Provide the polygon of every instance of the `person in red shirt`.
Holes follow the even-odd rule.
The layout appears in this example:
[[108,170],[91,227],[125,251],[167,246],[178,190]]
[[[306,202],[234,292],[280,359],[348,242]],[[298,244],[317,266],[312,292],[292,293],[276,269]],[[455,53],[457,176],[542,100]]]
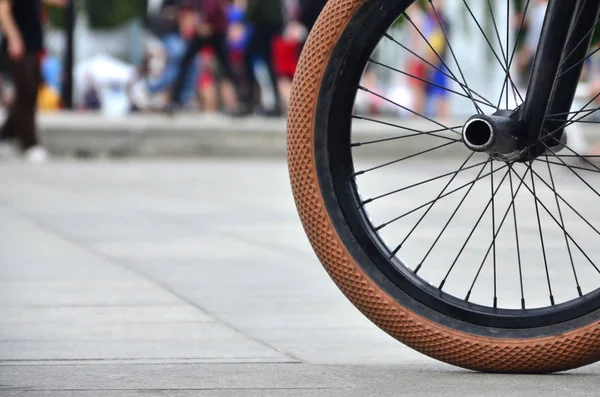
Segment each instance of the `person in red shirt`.
[[227,38],[227,31],[228,25],[226,12],[227,0],[183,0],[180,6],[182,11],[192,11],[196,14],[195,33],[188,46],[185,54],[181,62],[177,79],[172,90],[171,101],[171,109],[176,105],[181,105],[181,100],[180,95],[185,77],[199,51],[206,46],[211,46],[218,61],[225,78],[226,78],[237,87],[235,75],[232,68],[228,53]]

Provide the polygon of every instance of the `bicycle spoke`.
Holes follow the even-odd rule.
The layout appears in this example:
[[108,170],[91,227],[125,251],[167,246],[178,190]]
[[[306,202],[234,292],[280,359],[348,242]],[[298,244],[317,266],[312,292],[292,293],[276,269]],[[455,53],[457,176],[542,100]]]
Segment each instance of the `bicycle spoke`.
[[[577,26],[577,25],[579,22],[583,12],[584,8],[585,7],[581,7],[578,14],[577,13],[577,17],[572,25],[573,26]],[[573,37],[573,29],[570,29],[569,34],[568,34],[566,43],[568,43],[570,42],[572,37]]]
[[492,21],[501,52],[504,63],[504,66],[507,66],[508,62],[507,53],[505,53],[504,48],[502,44],[502,39],[501,39],[499,30],[497,25],[495,16],[491,2],[491,0],[487,0],[488,8],[489,8],[492,19]]
[[494,231],[496,230],[495,215],[495,201],[493,193],[494,193],[493,163],[493,161],[490,165],[492,173],[491,178],[492,206],[492,230],[491,228],[492,233],[493,253],[493,266],[494,298],[494,303],[493,307],[497,309],[497,261],[496,242],[495,244],[496,239],[494,235]]
[[[557,202],[557,206],[559,206],[559,212],[561,224],[561,229],[566,232],[566,228],[564,227],[564,223],[558,200],[560,199],[570,209],[585,223],[597,234],[600,236],[600,231],[595,227],[579,212],[567,201],[557,192],[554,186],[550,186],[539,174],[532,169],[533,174],[549,188],[555,195]],[[570,247],[568,251],[570,256],[571,256],[571,252]],[[572,264],[574,265],[571,257]]]
[[[600,124],[600,122],[598,121],[580,120],[574,120],[572,121],[567,123],[564,128],[568,127],[576,123],[585,124]],[[551,121],[558,121],[560,120],[552,119],[548,119]],[[589,114],[582,117],[583,118],[587,117]],[[596,110],[592,111],[594,112],[598,111]]]
[[[466,79],[458,61],[447,34],[445,27],[444,27],[438,12],[433,3],[433,0],[429,0],[429,3],[432,9],[436,16],[437,21],[444,36],[445,41],[451,54],[453,59],[457,66],[458,70],[467,89],[470,93],[470,89],[466,81]],[[483,113],[477,104],[473,99],[471,94],[470,96],[476,109],[479,113]],[[428,46],[433,49],[431,45]]]
[[[491,174],[487,173],[479,177],[474,180],[456,188],[449,192],[442,195],[435,199],[425,203],[416,208],[397,217],[376,227],[374,231],[379,231],[384,228],[424,208],[433,203],[449,196],[467,187],[476,182],[489,176]],[[494,173],[496,173],[508,167],[508,164],[502,167],[495,170]]]
[[557,80],[559,79],[569,72],[574,68],[578,66],[590,58],[594,55],[599,51],[600,51],[600,48],[598,48],[582,59],[565,71],[560,74],[557,78]]
[[[544,241],[542,229],[541,220],[539,212],[539,208],[535,184],[535,179],[531,171],[531,179],[533,191],[536,212],[538,228],[539,232],[543,258],[546,274],[551,304],[555,305],[554,297],[552,291],[551,283],[549,273],[548,265]],[[529,162],[529,168],[533,167],[532,166],[532,162]]]
[[583,159],[596,158],[600,158],[600,155],[582,155],[578,154],[572,155],[561,154],[557,154],[556,157],[563,158],[579,158]]
[[425,218],[431,210],[435,205],[439,199],[450,186],[457,176],[461,172],[467,169],[474,168],[478,166],[486,164],[487,162],[480,163],[470,167],[465,168],[466,165],[471,159],[475,154],[474,151],[462,164],[457,171],[452,173],[454,174],[448,183],[444,187],[438,195],[436,199],[429,207],[416,223],[407,235],[403,240],[392,252],[390,259],[394,257],[399,251]]
[[[429,117],[417,112],[412,110],[389,99],[381,95],[362,86],[359,86],[358,88],[375,96],[385,101],[398,107],[424,119],[443,128],[450,129],[450,128]],[[452,130],[451,131],[462,136],[460,132]]]
[[470,99],[478,103],[488,106],[494,107],[493,105],[477,99],[472,98],[472,97],[443,86],[432,82],[414,75],[384,64],[370,58],[369,62],[383,67],[385,68],[407,76],[443,90],[465,98]]
[[[596,110],[589,112],[585,111],[584,109],[597,99],[600,97],[600,93],[598,93],[583,106],[580,111],[579,111],[562,125],[546,135],[547,136],[552,135],[556,132],[578,122],[585,123],[585,121],[581,121],[587,117],[594,113]],[[579,118],[575,120],[575,116],[580,113],[587,113]],[[562,122],[565,120],[557,119],[546,119],[550,121],[555,121]],[[595,125],[598,122],[594,122]]]
[[[474,187],[475,187],[476,183],[473,183],[469,188],[459,203],[431,246],[415,270],[415,275],[423,265],[429,256],[452,221],[464,203]],[[486,167],[488,162],[493,160],[489,159],[484,165],[477,176],[478,177],[482,174]],[[443,287],[443,282],[438,288],[441,290]],[[493,175],[493,172],[490,174]]]
[[[556,156],[556,153],[550,148],[546,145],[544,144],[545,147],[562,163],[580,180],[589,188],[600,198],[600,193],[598,192],[586,181],[576,172],[567,165],[560,157]],[[600,168],[599,170],[598,167],[594,167],[597,168],[600,172]]]
[[[492,243],[490,244],[486,253],[479,267],[475,277],[466,296],[464,300],[468,302],[481,272],[492,248],[493,243],[500,231],[511,209],[511,206],[514,206],[514,201],[520,190],[523,184],[525,184],[523,179],[514,193],[511,198],[511,202],[501,221],[497,231],[494,231],[494,235]],[[509,175],[512,170],[512,165],[508,165],[509,170],[507,172]],[[472,235],[471,234],[463,247],[464,248]],[[526,176],[529,171],[529,167],[525,172],[524,176]],[[472,233],[473,233],[475,229],[473,229]]]
[[388,162],[384,164],[354,173],[354,177],[366,174],[366,173],[374,171],[391,165],[396,164],[409,159],[414,158],[420,155],[432,152],[454,144],[458,143],[458,141],[454,142],[448,142],[437,146],[399,159]]
[[[507,70],[510,70],[508,55],[509,51],[510,37],[510,17],[511,13],[510,0],[508,0],[507,3],[506,16],[507,14],[506,27],[506,56]],[[506,110],[509,106],[509,100],[507,76],[506,75],[503,87],[506,87],[507,92],[506,97]],[[517,102],[515,96],[515,103]],[[514,94],[514,89],[513,92]],[[501,97],[502,99],[502,94]]]
[[[567,145],[565,143],[564,148],[565,148],[571,152],[574,153],[574,156],[568,155],[559,155],[551,148],[546,144],[544,142],[543,144],[546,148],[548,150],[562,163],[568,166],[562,159],[563,158],[570,158],[568,157],[578,158],[584,161],[588,164],[590,165],[598,171],[600,171],[600,168],[588,160],[588,158],[594,158],[590,156],[585,156],[580,155],[573,150]],[[552,138],[556,141],[557,141],[556,138]],[[575,171],[570,170],[573,172]],[[579,174],[574,173],[577,175]]]
[[480,94],[470,88],[456,78],[448,67],[449,74],[436,66],[401,43],[394,38],[390,35],[386,33],[384,36],[405,50],[413,55],[426,64],[442,74],[460,86],[464,90],[467,95],[471,94],[470,98],[473,99],[472,95],[476,96],[486,103],[486,105],[495,109],[498,110],[490,101]]
[[520,248],[518,231],[518,227],[516,210],[516,206],[514,202],[516,196],[515,195],[513,184],[512,174],[513,173],[509,172],[509,178],[511,193],[511,201],[510,206],[512,206],[513,218],[514,225],[515,231],[516,247],[518,263],[519,275],[520,286],[521,300],[521,308],[525,311],[526,305],[524,291],[523,275]]
[[[566,230],[565,225],[564,218],[562,212],[557,190],[552,171],[550,164],[548,162],[546,163],[552,186],[551,190],[554,192],[555,198],[556,203],[558,211],[560,223],[563,230]],[[565,241],[576,284],[578,293],[581,298],[582,294],[583,296],[579,281],[573,258],[570,245],[567,237],[565,234]],[[540,179],[545,183],[545,182],[536,172],[536,176]],[[548,160],[548,156],[549,155],[545,154],[546,160]],[[536,171],[532,170],[534,173]]]
[[586,34],[577,44],[568,55],[564,57],[561,63],[559,68],[563,67],[567,61],[576,51],[588,38],[591,35],[595,32],[597,26],[600,21],[600,20],[597,20],[597,21],[594,25]]
[[458,253],[446,274],[442,282],[442,286],[446,282],[452,271],[455,267],[460,257],[464,251],[470,240],[474,234],[480,223],[484,217],[494,198],[500,189],[509,174],[509,171],[507,171],[501,180],[500,184],[493,193],[492,196],[485,207],[475,224]]
[[[485,215],[490,207],[503,184],[506,179],[510,173],[510,168],[504,175],[500,181],[500,182],[495,190],[492,190],[492,196],[483,210],[480,215],[468,236],[449,269],[441,283],[439,289],[442,289],[448,278],[454,269],[463,252],[471,240],[471,238],[479,226]],[[498,301],[496,292],[494,292],[494,302],[497,306]],[[492,240],[494,244],[496,240],[496,236],[492,230]],[[465,300],[469,301],[470,291]]]
[[[591,112],[590,114],[600,110],[600,106],[596,108],[590,109],[584,109],[576,111],[573,111],[561,113],[552,114],[545,116],[549,119],[546,120],[555,120],[550,118],[552,117],[558,117],[568,115],[576,115],[585,112]],[[560,121],[556,119],[555,121]]]
[[[513,49],[507,68],[510,71],[517,51],[519,40],[523,31],[523,29],[527,13],[528,12],[531,0],[527,0],[520,23],[517,35]],[[513,92],[515,95],[515,103],[517,100],[514,88],[513,87]],[[511,26],[508,24],[507,22],[507,26]],[[507,75],[506,79],[509,77]],[[521,96],[522,103],[523,101]],[[506,17],[509,18],[509,16]]]
[[[491,42],[485,33],[481,25],[477,19],[474,15],[471,9],[466,0],[462,0],[472,18],[475,22],[478,28],[482,34],[494,56],[508,77],[508,79],[515,90],[516,87],[510,73],[510,71],[502,62],[496,51],[495,51]],[[523,99],[517,89],[518,96],[523,102]],[[495,26],[495,19],[494,24]]]
[[[478,113],[483,113],[477,104],[473,99],[472,92],[466,83],[464,76],[462,76],[463,79],[461,83],[458,79],[448,66],[445,61],[433,47],[429,42],[425,36],[417,26],[406,12],[402,15],[404,15],[412,26],[416,29],[418,33],[421,37],[426,43],[429,48],[435,55],[441,63],[448,71],[452,76],[454,81],[456,81],[463,89],[472,101],[475,108]],[[444,37],[448,43],[447,36]],[[432,4],[431,0],[430,0],[430,4]],[[439,16],[438,21],[439,23]],[[441,21],[440,24],[441,27]]]
[[[453,176],[452,180],[461,172],[469,170],[488,163],[486,161],[467,167],[462,166],[459,170],[451,172],[420,182],[386,193],[369,199],[362,202],[361,207],[386,197],[417,187],[430,183],[449,176]],[[473,156],[472,154],[467,161]]]
[[[558,166],[570,168],[596,173],[600,173],[600,171],[595,170],[578,166],[572,165],[562,164],[558,162],[555,162],[547,160],[540,160],[539,158],[535,160],[537,161]],[[562,156],[558,156],[556,157],[560,157]]]
[[451,131],[455,133],[454,129],[459,129],[463,126],[458,126],[428,131],[421,131],[411,128],[402,126],[392,123],[357,115],[353,115],[351,118],[368,121],[408,131],[414,132],[414,134],[396,136],[370,141],[352,143],[350,147],[357,147],[374,144],[393,141],[413,137],[426,135],[457,142],[462,142],[462,140],[453,138],[447,136],[439,135],[436,133],[447,131]]
[[[572,237],[566,230],[562,229],[564,233],[569,239],[578,249],[585,258],[586,258],[600,275],[600,269],[591,259],[580,246]],[[533,191],[525,183],[524,185],[533,196],[536,201],[548,214],[552,219],[558,226],[560,228],[560,224],[553,215],[547,208],[537,197]],[[518,178],[522,180],[520,176],[515,173]]]

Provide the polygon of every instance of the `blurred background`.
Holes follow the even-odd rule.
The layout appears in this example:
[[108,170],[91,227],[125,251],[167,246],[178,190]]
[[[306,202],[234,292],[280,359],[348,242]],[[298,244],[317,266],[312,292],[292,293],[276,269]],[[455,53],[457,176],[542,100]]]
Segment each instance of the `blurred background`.
[[[73,9],[45,7],[45,51],[42,62],[43,82],[39,103],[40,112],[51,113],[65,110],[96,112],[109,116],[119,116],[142,112],[149,113],[223,114],[233,116],[257,115],[282,117],[286,114],[291,84],[303,44],[325,0],[265,0],[249,11],[245,0],[214,2],[206,0],[73,0]],[[503,71],[460,0],[446,0],[443,10],[449,40],[458,59],[469,58],[462,67],[472,87],[484,96],[500,91],[492,82],[502,83]],[[449,95],[437,102],[436,92],[421,93],[414,89],[411,78],[388,69],[374,67],[365,74],[368,86],[381,88],[384,96],[409,104],[428,103],[430,113],[446,117],[466,114],[471,111],[469,99]],[[509,9],[503,1],[491,1],[496,21],[492,21],[487,2],[471,4],[471,10],[489,37],[493,37],[495,27],[503,33],[510,24],[511,40],[515,41],[524,6],[523,1],[510,2]],[[520,88],[526,86],[528,67],[533,55],[528,45],[535,41],[544,15],[545,1],[532,1],[518,42],[513,74]],[[380,61],[410,71],[412,54],[392,41],[384,41],[376,49]],[[422,41],[408,23],[399,20],[388,32],[415,52],[422,53]],[[394,113],[398,110],[374,97],[358,97],[356,105],[369,113]],[[2,79],[2,105],[7,106],[11,99],[10,78],[4,73]],[[198,33],[199,14],[206,15],[202,23],[208,30],[204,37]],[[594,70],[594,62],[590,62],[589,69]],[[209,7],[202,13],[198,7]]]

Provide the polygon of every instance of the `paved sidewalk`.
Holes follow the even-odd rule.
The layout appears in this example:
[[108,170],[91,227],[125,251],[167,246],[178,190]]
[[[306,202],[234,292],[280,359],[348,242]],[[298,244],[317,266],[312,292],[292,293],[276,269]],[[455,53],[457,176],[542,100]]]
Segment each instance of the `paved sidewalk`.
[[347,302],[318,263],[305,238],[293,206],[285,163],[279,160],[246,162],[226,160],[182,161],[133,161],[112,162],[59,162],[43,167],[0,163],[0,397],[32,396],[109,397],[152,396],[326,397],[407,396],[592,396],[598,394],[599,364],[558,376],[494,376],[477,374],[447,366],[408,349],[380,331]]

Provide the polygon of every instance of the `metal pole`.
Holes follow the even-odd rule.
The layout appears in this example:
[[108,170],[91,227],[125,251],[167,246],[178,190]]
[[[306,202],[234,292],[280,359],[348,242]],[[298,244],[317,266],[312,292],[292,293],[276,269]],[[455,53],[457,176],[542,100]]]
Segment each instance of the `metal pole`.
[[65,10],[65,18],[66,22],[65,29],[66,43],[64,61],[64,79],[62,97],[64,108],[71,110],[73,109],[73,81],[74,47],[75,9],[75,0],[70,0]]

